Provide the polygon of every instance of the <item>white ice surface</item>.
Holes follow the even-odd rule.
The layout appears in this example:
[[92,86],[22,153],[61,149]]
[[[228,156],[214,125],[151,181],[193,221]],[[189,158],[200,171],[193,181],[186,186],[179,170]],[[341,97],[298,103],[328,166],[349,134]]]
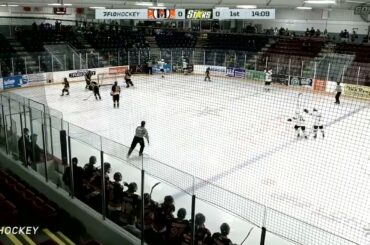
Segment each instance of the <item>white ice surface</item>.
[[[213,82],[202,82],[203,77],[193,76],[172,75],[162,79],[158,76],[137,76],[133,76],[134,88],[127,89],[122,86],[120,109],[113,109],[109,86],[101,87],[102,101],[97,101],[91,96],[88,100],[84,101],[92,92],[84,90],[84,83],[71,83],[71,96],[60,97],[61,85],[46,86],[45,90],[49,106],[63,112],[65,120],[129,146],[136,128],[142,120],[146,121],[151,143],[144,150],[150,157],[265,205],[361,244],[369,244],[370,236],[365,236],[370,222],[370,143],[370,112],[368,103],[342,98],[342,105],[335,105],[333,97],[309,93],[304,93],[300,100],[301,109],[306,108],[310,110],[314,107],[322,111],[326,135],[324,139],[319,135],[318,139],[297,140],[291,123],[287,122],[288,118],[293,116],[297,106],[298,91],[290,90],[286,88],[275,88],[269,93],[263,92],[263,86],[243,81],[226,78],[213,78]],[[294,223],[286,223],[279,215],[270,213],[266,224],[277,231],[286,232],[290,236],[299,235],[305,231],[295,230]],[[24,96],[40,101],[42,94],[39,89],[28,88],[15,91]],[[229,201],[220,196],[215,195],[210,192],[210,197],[227,206]],[[311,131],[312,119],[306,114],[307,129]],[[201,186],[202,193],[207,193],[207,186]],[[310,240],[309,244],[316,244]]]

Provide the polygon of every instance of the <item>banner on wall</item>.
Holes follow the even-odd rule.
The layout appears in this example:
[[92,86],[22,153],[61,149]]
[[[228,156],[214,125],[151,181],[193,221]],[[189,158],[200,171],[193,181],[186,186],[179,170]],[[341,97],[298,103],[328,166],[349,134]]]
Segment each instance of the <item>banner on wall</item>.
[[[172,72],[172,68],[170,64],[164,64],[163,67],[165,73],[170,73]],[[161,69],[159,65],[157,64],[158,65],[154,65],[152,68],[153,73],[158,73],[162,72],[159,70]]]
[[345,88],[344,93],[347,97],[348,96],[359,98],[370,99],[370,87],[366,86],[362,86],[349,84],[345,84]]
[[280,74],[272,74],[272,81],[273,83],[277,83],[288,86],[289,85],[290,77],[288,75]]
[[22,75],[18,75],[16,76],[12,76],[3,78],[3,88],[4,90],[9,89],[20,87],[24,86],[23,85],[23,77]]
[[126,70],[130,69],[129,68],[128,66],[118,66],[116,67],[110,67],[109,70],[109,74],[125,74]]
[[[84,77],[86,73],[88,70],[88,69],[84,70],[79,70],[71,72],[68,75],[68,77],[71,78]],[[91,71],[93,76],[96,75],[96,71],[94,70],[90,70]]]
[[289,85],[292,86],[312,86],[313,82],[313,80],[312,78],[308,78],[296,76],[291,76],[289,79]]
[[315,81],[314,79],[314,91],[320,91],[318,92],[325,91],[326,91],[326,81],[324,80],[320,80],[316,79]]
[[246,76],[246,70],[242,68],[238,68],[228,67],[226,70],[226,75],[230,77],[243,78],[243,80]]
[[225,76],[226,74],[226,67],[222,66],[216,66],[198,65],[194,65],[194,73],[201,74],[205,74],[207,68],[211,69],[210,70],[210,74],[211,76],[214,75]]

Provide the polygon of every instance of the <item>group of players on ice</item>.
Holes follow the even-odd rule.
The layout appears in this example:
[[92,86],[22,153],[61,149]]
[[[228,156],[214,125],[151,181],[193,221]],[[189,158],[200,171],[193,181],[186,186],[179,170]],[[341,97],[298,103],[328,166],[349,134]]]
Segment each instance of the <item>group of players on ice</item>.
[[[299,138],[303,138],[308,139],[309,134],[306,130],[306,121],[302,113],[298,108],[295,113],[294,117],[288,119],[289,123],[290,122],[296,121],[295,122],[294,128],[298,139]],[[304,109],[303,112],[313,117],[314,121],[313,126],[313,138],[315,139],[317,138],[318,130],[320,130],[323,138],[325,137],[324,128],[324,126],[322,120],[322,116],[321,112],[319,112],[317,108],[313,108],[312,112],[311,113],[308,109]],[[264,90],[265,92],[269,92],[272,81],[272,69],[266,69],[264,70],[265,76],[265,85]],[[340,94],[339,93],[338,99],[336,95],[336,101],[340,99],[339,98]],[[299,97],[302,95],[301,93],[297,96]]]

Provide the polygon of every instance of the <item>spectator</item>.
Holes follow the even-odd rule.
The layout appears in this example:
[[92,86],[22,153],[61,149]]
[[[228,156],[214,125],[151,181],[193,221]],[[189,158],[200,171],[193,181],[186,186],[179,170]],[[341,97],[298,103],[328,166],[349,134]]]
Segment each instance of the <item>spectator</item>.
[[223,223],[220,227],[220,232],[217,232],[213,234],[211,240],[208,244],[209,245],[231,245],[233,244],[229,238],[227,237],[230,231],[230,228],[228,224],[227,223]]
[[321,33],[319,29],[317,29],[315,35],[317,36],[315,37],[320,37]]
[[309,28],[307,28],[305,34],[306,37],[310,36],[310,33]]
[[[78,162],[78,160],[75,156],[74,158],[72,158],[73,175],[74,191],[74,195],[78,198],[80,198],[82,194],[83,181],[83,170],[81,167],[77,166]],[[69,165],[65,170],[65,171],[62,178],[65,185],[72,191],[71,175],[71,168]]]
[[[23,162],[23,163],[27,165],[29,164],[28,159],[30,155],[30,145],[31,143],[29,135],[29,129],[24,127],[22,136],[19,138],[18,142],[19,160]],[[23,140],[24,137],[24,142]]]
[[31,137],[30,147],[31,145],[30,153],[31,161],[34,165],[35,164],[42,161],[42,155],[43,151],[39,146],[37,143],[38,135],[36,134],[32,134]]

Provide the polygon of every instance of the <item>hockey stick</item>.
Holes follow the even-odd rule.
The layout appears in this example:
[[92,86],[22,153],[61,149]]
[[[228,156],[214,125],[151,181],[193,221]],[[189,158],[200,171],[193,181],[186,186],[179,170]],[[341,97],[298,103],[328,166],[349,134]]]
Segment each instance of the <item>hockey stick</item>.
[[159,185],[161,182],[158,182],[152,186],[149,196],[151,200],[152,193],[155,187]]
[[254,228],[253,226],[249,231],[247,235],[240,245],[244,245],[242,244],[247,240],[251,233]]
[[92,95],[91,93],[87,98],[83,99],[83,101],[85,101],[89,99]]
[[300,99],[303,94],[301,93],[298,94],[297,103],[297,108],[295,109],[299,110],[301,105],[300,104]]

